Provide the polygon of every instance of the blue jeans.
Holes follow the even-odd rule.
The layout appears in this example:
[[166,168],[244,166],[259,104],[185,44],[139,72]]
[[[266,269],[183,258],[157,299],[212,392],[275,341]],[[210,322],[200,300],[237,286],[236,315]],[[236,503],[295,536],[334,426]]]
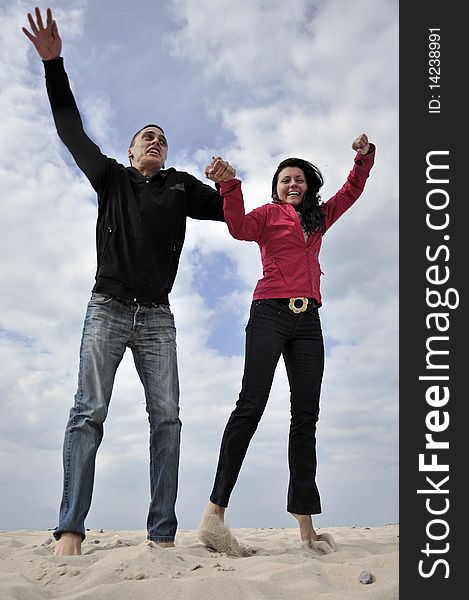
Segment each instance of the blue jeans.
[[176,347],[176,333],[173,315],[168,305],[141,305],[94,292],[87,306],[80,351],[80,363],[77,390],[65,432],[63,451],[64,480],[58,527],[54,530],[54,538],[59,539],[62,532],[77,532],[85,538],[85,519],[90,508],[94,481],[96,454],[103,437],[103,425],[107,415],[116,371],[127,347],[131,349],[137,371],[144,388],[150,431],[149,439],[150,461],[150,485],[151,497],[147,523],[148,539],[155,541],[174,541],[177,525],[175,510],[178,481],[181,422],[179,418],[179,388]]
[[265,409],[279,358],[283,355],[290,387],[290,404],[291,416],[288,447],[289,481],[287,500],[287,510],[291,513],[312,515],[321,513],[320,497],[316,483],[316,426],[319,416],[319,404],[324,365],[324,349],[322,332],[318,309],[313,307],[297,315],[279,301],[266,299],[253,301],[246,331],[245,363],[242,386],[236,406],[229,418],[223,434],[214,484],[210,499],[215,504],[226,507],[237,479],[251,439],[255,432]]

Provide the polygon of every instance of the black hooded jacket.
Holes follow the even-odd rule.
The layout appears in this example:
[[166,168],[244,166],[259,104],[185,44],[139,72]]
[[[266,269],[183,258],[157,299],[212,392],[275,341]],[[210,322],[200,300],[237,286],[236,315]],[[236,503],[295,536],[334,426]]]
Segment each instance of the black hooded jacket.
[[143,303],[156,303],[169,304],[168,296],[173,286],[185,237],[187,217],[205,220],[224,221],[223,210],[223,200],[216,190],[188,173],[171,168],[163,170],[151,177],[145,177],[136,168],[122,165],[114,159],[104,155],[96,144],[85,133],[80,115],[65,72],[62,57],[44,62],[47,90],[55,123],[59,137],[69,150],[78,166],[90,182],[97,194],[98,210],[96,229],[97,271],[93,291]]

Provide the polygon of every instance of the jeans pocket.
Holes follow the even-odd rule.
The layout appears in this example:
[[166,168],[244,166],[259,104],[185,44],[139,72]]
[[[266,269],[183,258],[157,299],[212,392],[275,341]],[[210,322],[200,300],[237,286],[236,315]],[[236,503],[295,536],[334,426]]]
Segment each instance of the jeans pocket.
[[95,304],[99,304],[101,305],[110,303],[113,299],[113,297],[107,294],[100,293],[96,292],[92,292],[90,301],[88,302]]
[[317,308],[314,308],[310,313],[310,317],[313,324],[318,330],[322,330],[320,316]]
[[164,313],[170,316],[173,316],[173,314],[171,310],[170,305],[164,304],[160,304],[156,307],[158,308]]
[[262,323],[270,322],[272,324],[277,323],[287,308],[287,306],[271,299],[260,299],[252,302],[249,319],[245,329],[246,331],[252,324],[256,320]]
[[256,302],[257,309],[261,315],[266,316],[275,317],[283,313],[287,309],[287,305],[281,303],[274,299],[261,299]]
[[251,306],[250,313],[250,319],[251,321],[253,317],[258,316],[264,316],[266,311],[267,311],[266,300],[260,299],[262,300],[257,300],[253,301]]

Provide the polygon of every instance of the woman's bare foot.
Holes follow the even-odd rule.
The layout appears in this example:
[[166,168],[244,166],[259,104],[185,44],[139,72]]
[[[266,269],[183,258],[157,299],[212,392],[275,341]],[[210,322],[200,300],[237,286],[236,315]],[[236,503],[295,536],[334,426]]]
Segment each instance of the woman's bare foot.
[[318,537],[312,523],[312,519],[311,515],[304,515],[291,513],[294,518],[296,518],[299,524],[301,540],[309,546],[314,542],[318,541]]
[[54,555],[61,556],[66,556],[81,555],[82,535],[78,533],[72,532],[64,532],[58,540],[54,551]]
[[220,506],[209,501],[205,511],[205,514],[213,514],[217,516],[221,519],[222,523],[223,521],[224,523],[225,507]]
[[225,508],[210,502],[202,515],[202,519],[198,529],[198,538],[204,545],[218,552],[222,552],[234,556],[248,556],[247,550],[240,545],[235,536],[232,535],[229,528],[225,525],[224,520]]

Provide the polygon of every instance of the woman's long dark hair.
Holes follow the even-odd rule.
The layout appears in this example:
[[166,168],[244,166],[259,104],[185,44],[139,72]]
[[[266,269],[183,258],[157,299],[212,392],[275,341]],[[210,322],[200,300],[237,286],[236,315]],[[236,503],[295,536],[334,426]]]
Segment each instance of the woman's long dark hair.
[[273,177],[272,184],[272,198],[278,201],[277,188],[277,184],[279,175],[282,170],[288,167],[297,167],[303,171],[307,185],[307,190],[303,197],[301,205],[295,208],[302,213],[302,224],[305,231],[308,235],[320,229],[324,235],[325,229],[325,219],[324,214],[320,207],[320,196],[319,191],[324,183],[324,179],[319,169],[314,165],[306,160],[294,157],[290,157],[280,162]]

